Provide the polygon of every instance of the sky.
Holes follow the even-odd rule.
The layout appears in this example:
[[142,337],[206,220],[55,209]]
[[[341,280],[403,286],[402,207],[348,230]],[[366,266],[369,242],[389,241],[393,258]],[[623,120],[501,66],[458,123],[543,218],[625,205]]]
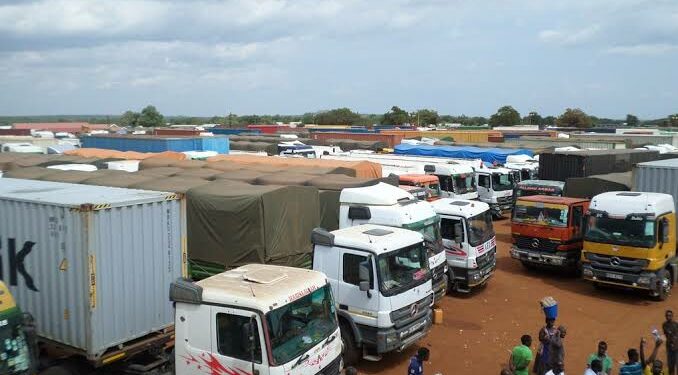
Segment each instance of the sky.
[[236,114],[298,114],[346,106],[361,113],[385,113],[395,104],[410,111],[430,107],[442,114],[491,115],[502,105],[512,105],[524,115],[533,110],[545,115],[558,115],[567,107],[576,107],[600,117],[622,118],[629,112],[644,118],[660,118],[678,112],[678,0],[278,0],[185,1],[167,0],[59,0],[29,1],[3,0],[0,4],[0,115],[79,114],[116,114],[154,104],[162,114],[201,116]]

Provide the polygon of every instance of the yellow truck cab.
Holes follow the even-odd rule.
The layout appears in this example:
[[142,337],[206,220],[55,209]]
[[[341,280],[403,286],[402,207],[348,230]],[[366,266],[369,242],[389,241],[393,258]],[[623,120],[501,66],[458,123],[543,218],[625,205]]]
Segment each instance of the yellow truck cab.
[[650,294],[660,300],[667,298],[678,273],[678,266],[676,262],[676,222],[674,200],[670,194],[638,192],[607,192],[594,197],[590,204],[582,254],[582,273],[584,278],[598,285],[613,285],[648,290]]

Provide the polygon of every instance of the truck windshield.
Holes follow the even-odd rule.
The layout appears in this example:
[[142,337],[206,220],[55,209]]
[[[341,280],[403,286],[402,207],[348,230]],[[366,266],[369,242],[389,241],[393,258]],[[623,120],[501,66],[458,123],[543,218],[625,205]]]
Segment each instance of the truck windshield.
[[492,222],[492,216],[489,210],[468,219],[467,220],[469,244],[472,246],[477,246],[487,241],[495,235]]
[[331,335],[338,328],[334,302],[329,284],[287,305],[278,308],[270,312],[266,316],[270,338],[270,342],[273,359],[276,364],[281,365],[293,360]]
[[594,242],[605,243],[627,246],[632,246],[648,248],[654,247],[656,241],[655,228],[655,222],[650,220],[640,220],[620,219],[605,217],[600,217],[590,216],[588,220],[588,225],[585,236],[585,240]]
[[567,227],[568,223],[568,206],[564,205],[548,204],[533,202],[529,202],[517,201],[513,210],[512,222],[540,225],[546,226]]
[[427,191],[429,199],[430,198],[436,199],[441,196],[441,191],[440,184],[438,183],[431,183],[427,185],[426,186]]
[[513,171],[509,172],[509,178],[513,185],[513,186],[517,186],[517,185],[521,180],[521,175],[520,171],[516,170],[511,170]]
[[472,174],[461,174],[457,175],[453,175],[454,191],[459,194],[463,194],[476,191],[475,182]]
[[[415,223],[402,225],[403,228],[415,231],[421,233],[425,240],[432,243],[437,244],[441,243],[442,239],[440,234],[439,221],[440,220],[438,216],[428,224],[423,224],[423,221]],[[444,250],[441,245],[434,248],[438,250],[436,253],[440,252]]]
[[521,175],[521,181],[524,180],[528,180],[533,178],[531,171],[528,169],[523,169],[520,171]]
[[21,314],[16,310],[18,312],[9,316],[0,314],[0,374],[16,374],[23,373],[29,370],[30,364],[30,354],[27,342],[24,334],[22,330],[21,319]]
[[493,173],[492,176],[492,186],[493,190],[498,191],[502,191],[509,190],[513,189],[513,183],[510,178],[509,174]]
[[379,283],[381,292],[386,296],[395,295],[416,286],[424,283],[429,277],[427,250],[423,243],[407,247],[385,254],[379,255],[378,260]]

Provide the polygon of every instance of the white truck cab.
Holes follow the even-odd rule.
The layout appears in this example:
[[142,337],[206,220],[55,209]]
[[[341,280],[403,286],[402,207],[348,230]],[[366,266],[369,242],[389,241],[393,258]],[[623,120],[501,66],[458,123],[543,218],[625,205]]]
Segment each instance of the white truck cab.
[[368,224],[336,230],[331,233],[318,228],[312,233],[313,251],[313,269],[326,274],[336,297],[337,310],[344,346],[344,363],[353,364],[362,358],[369,360],[380,360],[383,353],[402,350],[425,336],[430,329],[432,322],[431,306],[433,299],[431,276],[427,260],[427,251],[422,234],[410,230]]
[[327,374],[338,375],[340,370],[342,346],[332,289],[324,274],[316,271],[269,265],[251,264],[209,277],[196,283],[180,280],[171,284],[170,299],[175,302],[176,309],[175,330],[175,366],[177,375],[185,375],[202,373],[223,374]]
[[504,213],[510,211],[513,205],[513,190],[518,181],[515,181],[514,175],[512,170],[505,168],[494,167],[490,168],[483,166],[475,169],[479,196],[479,200],[488,204],[494,217],[498,218],[502,217]]
[[530,180],[538,178],[538,170],[539,164],[538,160],[532,157],[525,155],[508,155],[504,167],[514,170],[520,171],[520,181]]
[[473,288],[485,284],[492,275],[496,267],[496,239],[489,205],[482,202],[467,200],[443,198],[432,203],[433,208],[440,217],[441,234],[448,264],[448,274],[450,288],[458,292],[468,292]]
[[428,244],[429,252],[429,265],[433,274],[433,286],[437,302],[447,293],[447,280],[445,276],[447,265],[439,228],[439,218],[429,202],[419,200],[411,194],[400,188],[384,183],[380,183],[375,185],[367,187],[343,189],[340,195],[339,228],[346,228],[363,224],[374,224],[407,229],[421,233]]

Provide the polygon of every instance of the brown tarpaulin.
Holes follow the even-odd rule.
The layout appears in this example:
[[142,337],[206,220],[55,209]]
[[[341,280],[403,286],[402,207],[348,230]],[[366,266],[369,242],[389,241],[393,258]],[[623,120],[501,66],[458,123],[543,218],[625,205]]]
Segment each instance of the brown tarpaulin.
[[266,175],[267,173],[257,171],[243,170],[237,170],[233,171],[225,172],[221,174],[213,177],[216,180],[222,180],[220,179],[246,182],[252,184],[256,181],[257,177],[258,178]]
[[259,263],[295,266],[307,264],[312,248],[310,237],[311,230],[319,225],[318,189],[310,187],[286,186],[244,186],[214,182],[187,190],[188,259],[218,264],[230,268],[252,263]]
[[304,186],[309,184],[307,183],[318,176],[293,173],[294,172],[282,172],[267,175],[259,177],[255,180],[255,185],[280,185],[289,186],[293,185],[298,186]]
[[27,167],[25,168],[18,168],[8,171],[4,173],[3,177],[8,178],[26,179],[33,180],[37,180],[49,175],[54,174],[61,171],[54,169],[50,169],[42,167]]
[[110,170],[98,170],[90,172],[80,171],[59,171],[58,173],[50,174],[41,178],[41,180],[57,182],[72,183],[81,183],[89,179],[101,176],[110,175],[123,175],[129,172],[116,171]]
[[148,190],[185,194],[189,189],[210,183],[210,181],[197,178],[169,177],[165,178],[148,180],[128,186],[134,189]]
[[152,168],[140,170],[136,173],[141,175],[164,176],[173,176],[177,174],[185,171],[184,169],[176,167],[158,167],[156,168]]
[[228,161],[222,161],[220,162],[214,162],[208,163],[208,168],[225,172],[239,170],[243,169],[243,166],[239,164],[230,162]]
[[82,148],[63,152],[67,155],[75,155],[83,157],[110,158],[117,158],[129,160],[139,160],[156,157],[178,160],[183,160],[188,159],[186,155],[182,153],[169,151],[158,153],[144,153],[129,151],[120,151],[104,149],[90,148]]
[[191,168],[176,174],[175,177],[190,178],[198,178],[208,180],[213,180],[217,176],[224,173],[223,171],[216,170],[208,168]]
[[292,167],[317,168],[345,168],[351,171],[354,177],[373,178],[380,178],[382,175],[381,165],[374,163],[363,161],[350,161],[352,162],[322,159],[288,158],[245,155],[219,155],[208,158],[208,162],[225,160],[245,164],[253,164],[278,165]]
[[205,161],[197,160],[177,160],[170,164],[171,167],[175,167],[187,169],[200,168],[206,167],[207,163]]
[[99,176],[83,181],[83,184],[90,185],[104,186],[113,187],[128,188],[132,185],[155,179],[155,176],[145,175],[141,175],[134,173],[128,173],[126,174],[118,174]]

